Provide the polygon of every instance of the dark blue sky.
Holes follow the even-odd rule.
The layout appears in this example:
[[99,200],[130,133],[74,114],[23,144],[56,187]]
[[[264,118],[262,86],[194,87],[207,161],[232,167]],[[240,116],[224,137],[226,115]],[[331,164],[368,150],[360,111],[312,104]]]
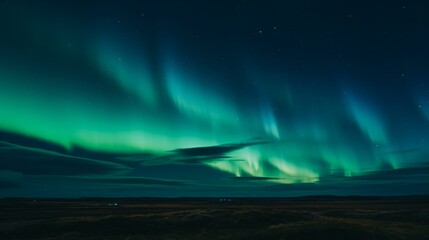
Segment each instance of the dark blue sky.
[[0,2],[0,184],[0,196],[76,197],[85,196],[290,196],[315,194],[368,195],[429,194],[429,71],[427,67],[429,53],[429,5],[424,1],[143,1],[18,1]]

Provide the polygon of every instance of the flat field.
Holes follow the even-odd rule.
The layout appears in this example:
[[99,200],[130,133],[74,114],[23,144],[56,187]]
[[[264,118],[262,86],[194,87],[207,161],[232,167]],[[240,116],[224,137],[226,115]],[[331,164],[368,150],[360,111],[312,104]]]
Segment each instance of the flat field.
[[0,199],[0,239],[152,239],[298,239],[302,240],[309,239],[343,239],[347,240],[362,239],[408,239],[412,240],[429,239],[429,197],[422,196],[404,197],[346,197],[325,196],[321,197],[275,198],[182,198],[163,199],[149,198],[106,199],[102,198],[72,199]]

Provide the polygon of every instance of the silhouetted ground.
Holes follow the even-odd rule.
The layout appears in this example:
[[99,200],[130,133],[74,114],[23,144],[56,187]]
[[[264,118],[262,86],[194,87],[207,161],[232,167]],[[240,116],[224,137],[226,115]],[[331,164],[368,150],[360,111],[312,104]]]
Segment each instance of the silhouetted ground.
[[175,199],[57,199],[0,199],[0,239],[202,239],[337,239],[353,240],[358,239],[429,239],[429,197],[326,197],[313,197],[273,199],[266,198],[256,199],[234,198],[223,201],[213,198],[193,199],[189,198]]

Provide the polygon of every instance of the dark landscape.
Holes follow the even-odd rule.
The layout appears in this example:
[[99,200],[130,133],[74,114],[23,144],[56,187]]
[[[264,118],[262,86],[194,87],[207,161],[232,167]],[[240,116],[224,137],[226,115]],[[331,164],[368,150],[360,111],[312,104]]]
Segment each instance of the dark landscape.
[[272,0],[226,0],[212,1],[190,0],[76,0],[70,1],[34,0],[0,0],[0,240],[139,240],[225,240],[229,239],[264,240],[429,240],[429,1],[384,0],[374,1]]
[[346,197],[322,196],[320,197],[274,198],[172,198],[168,199],[148,198],[122,198],[118,199],[96,198],[68,199],[17,199],[7,198],[0,200],[0,239],[331,239],[429,239],[429,196],[388,197]]

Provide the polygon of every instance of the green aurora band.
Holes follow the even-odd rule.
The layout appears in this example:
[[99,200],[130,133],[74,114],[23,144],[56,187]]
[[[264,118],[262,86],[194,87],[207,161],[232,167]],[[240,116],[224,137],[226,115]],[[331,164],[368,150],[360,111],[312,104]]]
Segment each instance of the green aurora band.
[[[336,172],[341,171],[347,176],[353,176],[363,171],[376,170],[388,164],[396,167],[401,161],[400,157],[384,154],[394,147],[390,144],[389,137],[384,130],[384,122],[370,106],[357,97],[345,96],[340,106],[331,106],[335,111],[328,109],[319,110],[319,117],[306,113],[301,115],[296,106],[306,105],[301,96],[293,94],[294,90],[289,90],[284,100],[293,99],[293,104],[284,104],[288,109],[283,110],[294,112],[293,119],[277,120],[273,111],[267,104],[262,104],[256,109],[244,109],[232,100],[221,96],[221,92],[214,87],[201,84],[204,75],[193,74],[192,70],[180,65],[178,60],[164,66],[166,99],[162,99],[154,84],[155,80],[149,70],[144,70],[145,62],[136,58],[124,56],[114,51],[110,52],[111,47],[106,47],[93,56],[102,75],[121,88],[117,95],[101,96],[90,91],[82,91],[80,86],[74,86],[75,78],[87,78],[89,82],[91,76],[70,76],[47,74],[34,69],[23,72],[10,66],[1,70],[2,85],[0,99],[0,129],[17,133],[59,144],[69,150],[76,146],[92,150],[119,154],[128,153],[159,153],[175,149],[216,145],[259,136],[274,140],[272,144],[249,147],[229,154],[233,158],[245,161],[223,161],[208,163],[208,166],[240,176],[269,177],[281,179],[283,183],[306,182],[317,182],[322,171]],[[353,126],[355,138],[350,139],[350,131],[341,131],[342,120]],[[162,104],[166,104],[169,110],[164,112]],[[378,151],[377,146],[383,146],[384,151]],[[112,103],[112,98],[123,98]],[[319,169],[325,165],[329,169]],[[358,136],[361,142],[355,142]]]

